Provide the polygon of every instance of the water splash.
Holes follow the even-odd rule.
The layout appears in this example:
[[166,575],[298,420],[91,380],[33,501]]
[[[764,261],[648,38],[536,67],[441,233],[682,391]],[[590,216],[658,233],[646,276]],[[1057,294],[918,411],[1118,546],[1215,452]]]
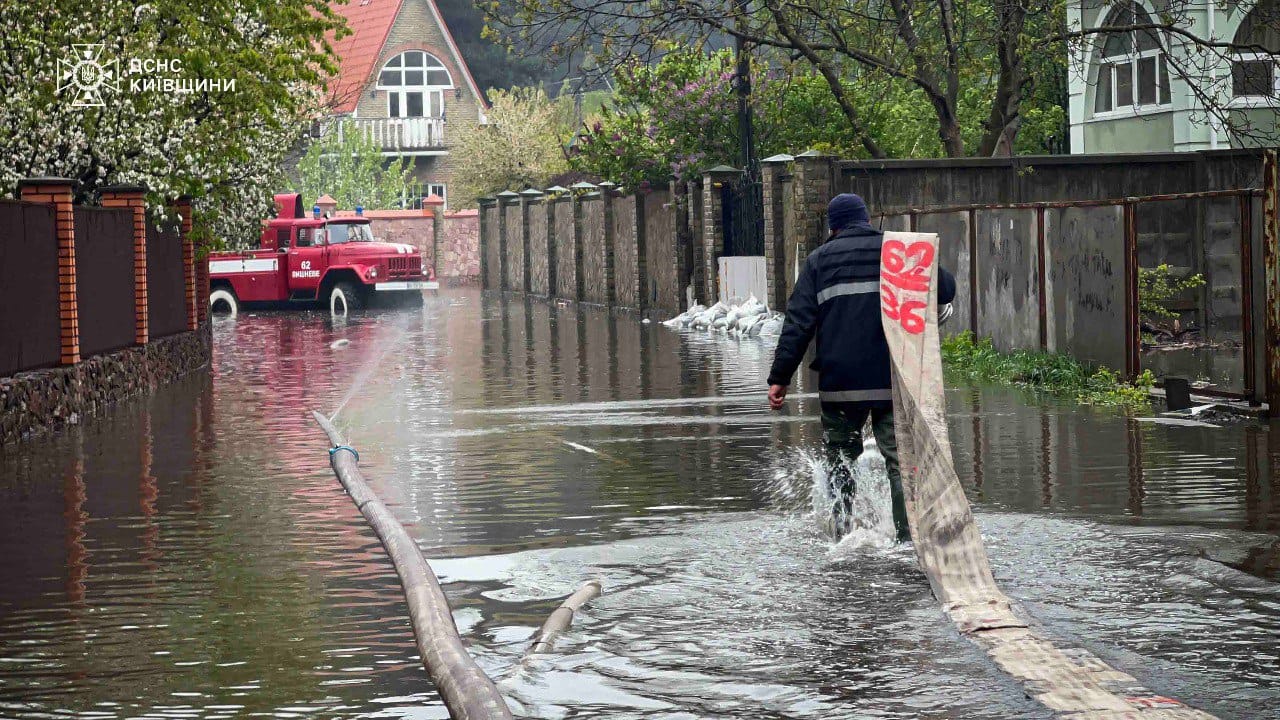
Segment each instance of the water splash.
[[829,478],[829,471],[824,457],[815,450],[798,450],[788,453],[764,488],[772,507],[793,516],[807,517],[832,538],[838,538],[829,551],[834,556],[842,556],[864,548],[882,549],[896,546],[896,533],[892,517],[889,483],[884,460],[872,438],[868,437],[864,442],[863,452],[859,457],[843,459],[854,478],[856,490],[851,507],[846,513],[843,503],[838,503]]

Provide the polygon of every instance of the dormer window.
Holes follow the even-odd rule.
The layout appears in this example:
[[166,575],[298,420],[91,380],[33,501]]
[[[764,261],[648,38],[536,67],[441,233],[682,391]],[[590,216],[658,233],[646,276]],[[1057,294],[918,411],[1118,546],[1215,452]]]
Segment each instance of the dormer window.
[[[1095,92],[1094,113],[1140,110],[1170,105],[1171,99],[1166,57],[1155,28],[1132,29],[1104,33]],[[1138,27],[1154,24],[1149,13],[1135,2],[1122,2],[1108,13],[1101,27]]]
[[387,92],[388,116],[394,118],[430,117],[443,118],[445,107],[445,91],[453,89],[452,79],[447,69],[439,59],[429,53],[418,50],[410,50],[395,56],[384,65],[379,75],[377,89]]

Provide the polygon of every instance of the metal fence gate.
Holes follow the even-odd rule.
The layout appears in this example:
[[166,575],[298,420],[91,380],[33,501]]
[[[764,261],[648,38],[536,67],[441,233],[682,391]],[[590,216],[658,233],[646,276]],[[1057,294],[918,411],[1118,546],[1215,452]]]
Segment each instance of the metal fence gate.
[[757,175],[747,172],[724,184],[722,200],[723,225],[725,229],[724,256],[764,256],[763,211],[763,185]]

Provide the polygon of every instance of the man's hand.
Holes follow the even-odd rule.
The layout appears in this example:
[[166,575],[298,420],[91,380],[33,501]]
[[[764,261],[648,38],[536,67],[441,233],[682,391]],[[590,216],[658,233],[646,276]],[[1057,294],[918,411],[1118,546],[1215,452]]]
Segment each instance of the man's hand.
[[771,409],[778,410],[782,408],[788,391],[788,386],[784,385],[771,385],[768,394],[768,398]]

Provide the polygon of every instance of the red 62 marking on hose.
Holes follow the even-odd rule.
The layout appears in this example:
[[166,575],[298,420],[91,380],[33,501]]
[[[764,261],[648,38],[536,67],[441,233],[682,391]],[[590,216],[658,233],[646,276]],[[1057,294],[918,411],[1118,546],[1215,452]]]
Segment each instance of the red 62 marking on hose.
[[909,334],[919,334],[923,332],[926,324],[923,313],[927,302],[919,300],[900,300],[897,290],[928,293],[935,251],[933,246],[926,242],[916,242],[908,246],[899,240],[885,240],[882,247],[881,297],[883,314],[891,320],[897,320]]

